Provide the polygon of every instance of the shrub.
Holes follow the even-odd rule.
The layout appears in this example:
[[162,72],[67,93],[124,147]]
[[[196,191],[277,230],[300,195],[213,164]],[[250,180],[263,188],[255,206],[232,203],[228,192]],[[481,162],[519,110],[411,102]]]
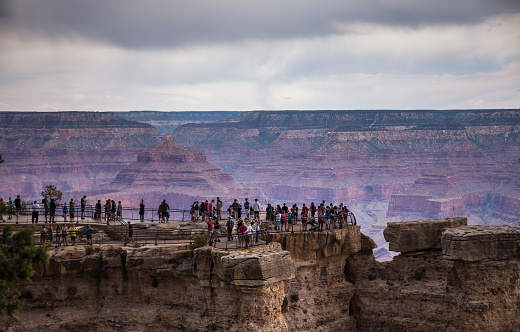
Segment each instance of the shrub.
[[295,302],[299,300],[299,296],[296,292],[295,294],[291,294],[290,297],[291,302]]
[[193,240],[193,243],[189,245],[190,249],[194,249],[206,246],[208,242],[208,237],[204,235],[196,235]]
[[281,309],[282,313],[286,313],[287,311],[288,305],[288,301],[287,297],[284,297],[284,299],[282,303]]

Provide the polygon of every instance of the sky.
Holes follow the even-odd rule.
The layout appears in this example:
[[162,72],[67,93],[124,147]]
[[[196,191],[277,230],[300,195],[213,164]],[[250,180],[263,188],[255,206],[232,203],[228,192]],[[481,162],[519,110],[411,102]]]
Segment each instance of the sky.
[[41,111],[90,110],[106,111],[151,110],[171,111],[214,110],[419,109],[520,108],[520,0],[319,0],[146,0],[0,0],[0,111]]

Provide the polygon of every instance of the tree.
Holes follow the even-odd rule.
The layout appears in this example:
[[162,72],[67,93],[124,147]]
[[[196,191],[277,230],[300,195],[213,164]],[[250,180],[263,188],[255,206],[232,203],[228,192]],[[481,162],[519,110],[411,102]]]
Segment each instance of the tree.
[[63,196],[61,191],[57,189],[55,185],[47,185],[45,188],[45,190],[41,192],[41,194],[44,198],[46,195],[49,199],[53,199],[54,198],[56,202],[60,202]]
[[10,321],[17,319],[17,314],[23,303],[19,298],[20,293],[17,287],[20,281],[29,281],[34,273],[33,264],[47,262],[48,258],[48,254],[45,247],[35,246],[33,237],[34,229],[32,226],[24,228],[22,231],[14,232],[13,226],[5,226],[2,231],[2,235],[0,238],[0,314],[6,311]]

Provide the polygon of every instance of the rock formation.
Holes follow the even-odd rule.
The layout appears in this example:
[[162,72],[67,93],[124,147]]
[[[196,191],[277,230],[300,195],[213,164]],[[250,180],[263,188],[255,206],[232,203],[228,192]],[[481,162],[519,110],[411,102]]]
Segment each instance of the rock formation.
[[[390,240],[400,242],[401,253],[390,262],[378,263],[372,253],[376,244],[360,232],[359,226],[349,226],[343,229],[313,233],[273,234],[270,244],[234,252],[207,247],[191,250],[184,245],[131,247],[105,246],[86,251],[85,247],[63,248],[52,252],[49,264],[38,266],[34,281],[21,287],[25,305],[20,314],[20,322],[12,324],[12,331],[97,331],[142,330],[167,331],[171,330],[200,331],[335,331],[517,331],[520,327],[520,271],[518,248],[519,227],[471,226],[456,226],[465,223],[462,219],[409,222],[401,227],[400,235]],[[404,244],[434,233],[432,243],[404,248]],[[440,238],[437,231],[447,227]],[[391,234],[400,227],[394,226]]]
[[41,198],[40,193],[46,185],[55,184],[62,192],[90,195],[98,188],[111,182],[120,170],[135,159],[138,153],[160,142],[160,133],[150,125],[128,121],[116,114],[95,112],[53,112],[49,113],[39,112],[13,112],[11,113],[0,113],[0,150],[5,160],[0,175],[0,191],[5,199],[10,196],[15,197],[19,194],[24,198]]
[[233,199],[239,197],[257,197],[263,200],[261,192],[245,188],[233,180],[230,174],[223,172],[217,167],[209,163],[203,154],[187,148],[174,141],[171,132],[163,137],[160,143],[149,149],[141,152],[137,157],[137,161],[127,166],[119,172],[111,184],[107,186],[107,192],[99,197],[110,196],[122,201],[131,206],[138,206],[142,198],[149,202],[156,202],[158,206],[162,199],[166,199],[171,208],[187,209],[193,202],[208,199],[215,199],[218,195],[230,205]]
[[[382,232],[388,221],[397,221],[441,218],[466,215],[470,224],[488,223],[492,224],[507,223],[517,224],[516,216],[520,208],[517,163],[520,152],[520,110],[454,110],[450,111],[262,111],[241,113],[233,119],[207,124],[189,124],[178,127],[174,133],[174,139],[208,156],[208,160],[231,174],[239,183],[261,188],[271,202],[304,203],[327,201],[337,204],[343,202],[355,213],[364,229],[380,246],[381,255],[385,255]],[[230,150],[236,158],[228,158]]]

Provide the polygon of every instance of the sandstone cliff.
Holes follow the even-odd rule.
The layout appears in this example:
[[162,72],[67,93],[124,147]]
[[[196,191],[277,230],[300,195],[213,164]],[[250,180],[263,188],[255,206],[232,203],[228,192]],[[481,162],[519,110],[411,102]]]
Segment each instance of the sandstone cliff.
[[54,184],[63,191],[89,195],[95,188],[111,182],[117,173],[126,165],[133,161],[140,152],[160,142],[160,133],[150,125],[128,121],[116,114],[96,112],[58,112],[44,113],[14,112],[12,113],[0,113],[0,150],[5,160],[0,177],[0,191],[5,199],[10,196],[14,197],[19,194],[24,198],[41,198],[40,193],[46,185]]
[[174,141],[171,133],[168,133],[160,143],[149,149],[142,152],[137,156],[137,160],[120,171],[112,182],[106,188],[107,194],[100,193],[99,197],[109,196],[116,197],[131,206],[138,206],[142,198],[149,202],[155,202],[157,206],[163,199],[167,200],[172,208],[187,209],[193,202],[220,197],[226,204],[231,204],[233,199],[239,197],[256,197],[263,201],[263,196],[260,191],[247,188],[235,182],[229,173],[222,172],[219,168],[209,163],[204,155],[181,145]]
[[26,304],[20,314],[21,321],[12,325],[11,331],[171,331],[334,331],[517,331],[520,327],[520,304],[519,226],[464,226],[466,218],[447,219],[392,224],[387,233],[392,249],[401,251],[391,262],[378,263],[372,253],[376,243],[361,233],[358,226],[320,233],[273,234],[270,245],[237,251],[226,251],[208,247],[191,250],[183,245],[133,247],[103,246],[87,252],[84,247],[62,248],[52,252],[50,264],[39,266],[33,282],[23,286],[22,293]]

